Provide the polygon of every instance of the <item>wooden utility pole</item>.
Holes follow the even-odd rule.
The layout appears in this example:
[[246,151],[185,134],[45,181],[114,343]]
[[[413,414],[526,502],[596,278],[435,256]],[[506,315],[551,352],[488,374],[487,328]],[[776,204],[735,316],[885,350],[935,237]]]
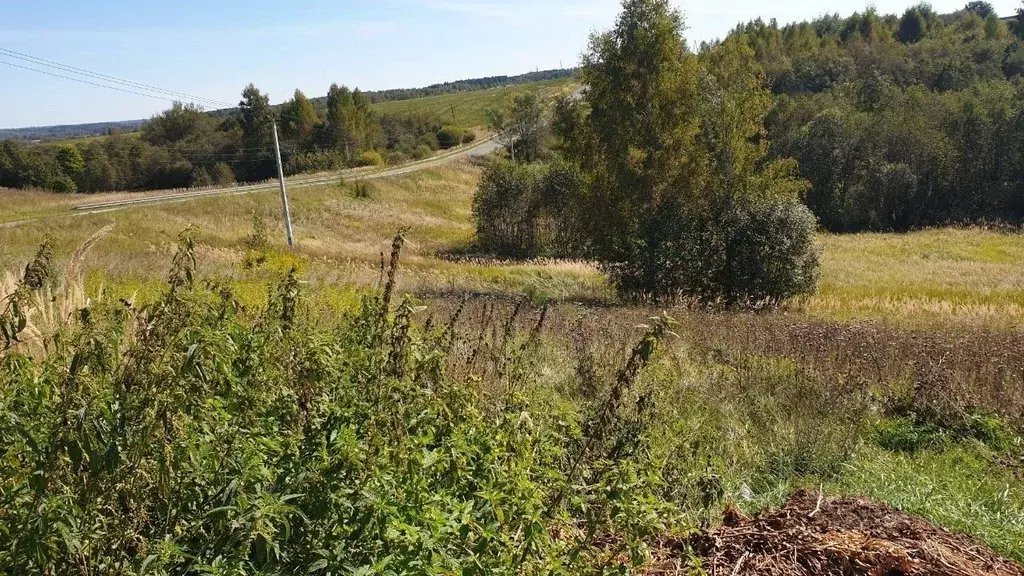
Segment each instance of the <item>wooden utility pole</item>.
[[289,247],[294,247],[294,240],[289,207],[284,178],[276,121],[273,122],[273,133],[280,188],[283,216],[286,228],[287,240]]

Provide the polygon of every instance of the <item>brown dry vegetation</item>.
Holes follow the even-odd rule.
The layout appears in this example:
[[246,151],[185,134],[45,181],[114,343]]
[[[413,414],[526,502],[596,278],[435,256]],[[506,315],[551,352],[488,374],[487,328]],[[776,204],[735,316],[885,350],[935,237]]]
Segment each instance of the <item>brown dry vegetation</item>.
[[648,569],[647,574],[683,574],[694,562],[684,554],[691,549],[697,553],[703,568],[711,574],[727,573],[746,576],[859,575],[882,576],[1024,576],[1024,568],[999,557],[984,545],[966,536],[954,534],[885,505],[854,498],[836,499],[800,490],[781,509],[769,511],[755,519],[745,518],[733,508],[727,511],[725,525],[716,530],[703,532],[685,542],[676,543],[674,554],[669,544],[662,553],[667,556]]

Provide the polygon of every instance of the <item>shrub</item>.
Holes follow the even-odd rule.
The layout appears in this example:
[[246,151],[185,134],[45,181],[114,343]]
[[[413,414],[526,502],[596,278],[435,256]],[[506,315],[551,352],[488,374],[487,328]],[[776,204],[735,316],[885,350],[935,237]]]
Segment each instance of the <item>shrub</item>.
[[419,160],[424,159],[429,157],[433,154],[433,150],[427,145],[422,144],[414,148],[411,155],[413,159]]
[[557,161],[545,167],[539,182],[537,194],[540,207],[537,224],[537,242],[540,253],[560,257],[579,257],[587,254],[588,250],[583,232],[580,211],[580,203],[584,190],[583,174],[578,167],[568,162]]
[[383,166],[386,162],[384,157],[380,152],[373,150],[361,152],[356,161],[356,165],[361,167],[374,166],[372,167]]
[[285,167],[287,174],[295,174],[313,172],[323,172],[337,170],[346,167],[343,155],[338,150],[317,150],[315,151],[305,152],[296,154],[288,161]]
[[75,194],[78,190],[77,184],[71,177],[63,174],[61,174],[52,178],[49,183],[48,188],[54,192],[66,194]]
[[464,133],[461,140],[463,144],[467,144],[471,143],[475,141],[477,136],[475,132],[467,129]]
[[211,176],[204,166],[198,166],[194,168],[191,179],[191,187],[205,187],[214,184],[214,182]]
[[369,199],[373,197],[374,189],[372,183],[364,180],[357,180],[352,185],[353,196],[358,199]]
[[645,242],[632,246],[624,263],[608,266],[613,281],[623,293],[646,298],[695,297],[704,301],[722,301],[729,303],[773,301],[812,291],[817,282],[818,252],[814,245],[815,218],[806,207],[786,199],[768,199],[745,205],[738,205],[719,212],[704,212],[689,210],[667,210],[649,221],[644,232]]
[[478,247],[487,252],[505,256],[524,257],[534,256],[537,252],[536,221],[539,207],[537,202],[538,172],[535,167],[500,160],[492,163],[486,168],[473,201],[473,213],[475,218]]
[[243,266],[248,269],[261,267],[266,262],[271,250],[271,246],[269,238],[267,223],[258,210],[253,210],[252,215],[252,228],[250,234],[243,240],[243,244],[246,249],[246,255],[243,261]]
[[448,125],[440,129],[437,134],[437,138],[440,148],[445,149],[457,146],[461,143],[466,133],[465,129],[460,127]]
[[213,166],[211,176],[215,184],[220,185],[228,185],[236,182],[234,173],[230,166],[224,162],[218,162]]
[[417,145],[424,145],[428,147],[431,151],[435,151],[440,148],[440,144],[437,137],[436,133],[426,133],[419,136],[417,140]]
[[409,161],[409,156],[402,152],[398,151],[390,151],[387,156],[387,163],[390,165],[399,165],[405,163]]

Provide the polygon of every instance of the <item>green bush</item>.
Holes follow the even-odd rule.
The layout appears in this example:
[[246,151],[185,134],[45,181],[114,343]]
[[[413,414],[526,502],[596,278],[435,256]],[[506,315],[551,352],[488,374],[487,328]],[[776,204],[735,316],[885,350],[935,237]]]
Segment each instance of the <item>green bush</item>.
[[706,302],[749,303],[783,299],[813,290],[817,282],[818,252],[814,244],[816,220],[806,207],[785,199],[769,200],[734,207],[718,212],[693,212],[685,209],[669,210],[650,221],[645,232],[646,242],[631,247],[624,263],[608,266],[613,281],[623,293],[656,299],[680,297],[692,297]]
[[540,256],[573,257],[585,253],[585,240],[581,234],[578,198],[583,189],[582,174],[576,166],[561,161],[550,164],[516,164],[502,158],[487,163],[474,199],[474,211],[479,249],[501,256],[523,258]]
[[463,128],[449,125],[441,128],[437,134],[437,138],[440,148],[445,149],[457,146],[462,142],[463,138],[466,134],[466,130]]
[[477,136],[475,132],[467,129],[462,136],[461,140],[462,144],[467,144],[471,143],[475,141]]
[[77,183],[69,176],[62,174],[56,176],[49,182],[48,187],[53,192],[68,194],[75,194],[78,190]]
[[423,144],[420,144],[414,148],[411,154],[412,158],[416,160],[424,159],[430,157],[433,153],[435,151],[428,146]]
[[[624,417],[632,412],[605,402],[585,414],[509,392],[496,406],[481,399],[477,379],[449,376],[449,346],[438,333],[415,326],[415,301],[392,304],[393,282],[351,310],[313,309],[293,271],[270,286],[266,308],[242,310],[229,284],[198,280],[194,240],[186,235],[174,259],[167,287],[157,301],[136,308],[119,302],[91,303],[36,354],[0,347],[0,483],[0,573],[83,575],[115,571],[120,574],[365,574],[384,567],[393,574],[593,573],[607,568],[607,538],[623,542],[614,559],[616,566],[640,565],[646,557],[645,540],[662,532],[674,509],[659,499],[660,467],[650,458],[644,426]],[[615,398],[627,392],[665,334],[664,323],[654,325],[634,351]],[[529,376],[528,348],[508,347],[501,363],[518,382]],[[2,310],[4,325],[19,331],[18,308]],[[396,262],[402,239],[398,237],[391,262]],[[580,526],[566,539],[565,525]]]
[[537,199],[539,175],[536,167],[500,160],[491,163],[485,170],[473,200],[473,212],[476,223],[478,248],[488,253],[504,256],[519,257],[528,257],[537,255],[537,240],[536,227],[539,210]]
[[387,163],[390,165],[400,165],[405,163],[409,161],[409,156],[402,152],[398,151],[392,151],[387,154]]
[[232,184],[236,181],[234,173],[230,166],[226,163],[222,162],[217,162],[212,169],[211,176],[215,184],[220,185],[225,185]]
[[417,145],[424,145],[428,147],[431,151],[435,151],[440,148],[440,144],[438,140],[437,134],[433,133],[427,133],[420,135],[417,139]]
[[291,157],[285,166],[285,171],[288,175],[294,174],[332,171],[341,169],[346,167],[346,165],[343,154],[335,150],[317,150],[313,151],[298,153]]
[[362,167],[372,166],[374,167],[386,165],[386,160],[380,152],[373,150],[361,152],[356,161],[356,165]]

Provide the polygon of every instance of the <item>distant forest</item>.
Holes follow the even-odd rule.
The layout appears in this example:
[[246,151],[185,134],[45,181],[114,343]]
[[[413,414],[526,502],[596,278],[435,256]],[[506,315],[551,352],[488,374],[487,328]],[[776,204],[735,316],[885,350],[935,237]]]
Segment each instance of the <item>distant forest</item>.
[[516,76],[498,76],[441,83],[418,89],[395,89],[372,92],[366,92],[372,103],[405,100],[423,97],[466,92],[520,84],[560,79],[571,77],[576,69],[553,69],[528,73]]
[[[534,72],[513,76],[498,76],[460,80],[436,84],[421,88],[391,89],[364,93],[371,103],[405,100],[422,97],[466,92],[571,77],[575,69],[555,69]],[[107,135],[113,133],[137,131],[147,120],[134,120],[68,125],[45,126],[5,129],[0,129],[0,140],[12,140],[32,142],[38,141],[42,142]],[[212,116],[221,118],[237,114],[238,108],[209,111]],[[326,109],[327,101],[326,96],[311,99],[315,107]]]
[[812,184],[804,199],[824,228],[835,231],[904,230],[940,224],[1024,220],[1024,9],[1014,17],[1000,18],[988,2],[972,1],[956,13],[939,15],[927,4],[914,5],[901,14],[882,15],[871,9],[845,17],[833,15],[787,25],[758,20],[739,26],[731,35],[745,39],[763,70],[764,81],[773,94],[773,107],[766,120],[768,146],[773,158],[795,158],[801,175]]
[[0,140],[41,141],[48,141],[104,135],[120,132],[130,132],[138,130],[147,120],[129,120],[127,121],[118,121],[82,124],[29,127],[24,128],[0,129]]

